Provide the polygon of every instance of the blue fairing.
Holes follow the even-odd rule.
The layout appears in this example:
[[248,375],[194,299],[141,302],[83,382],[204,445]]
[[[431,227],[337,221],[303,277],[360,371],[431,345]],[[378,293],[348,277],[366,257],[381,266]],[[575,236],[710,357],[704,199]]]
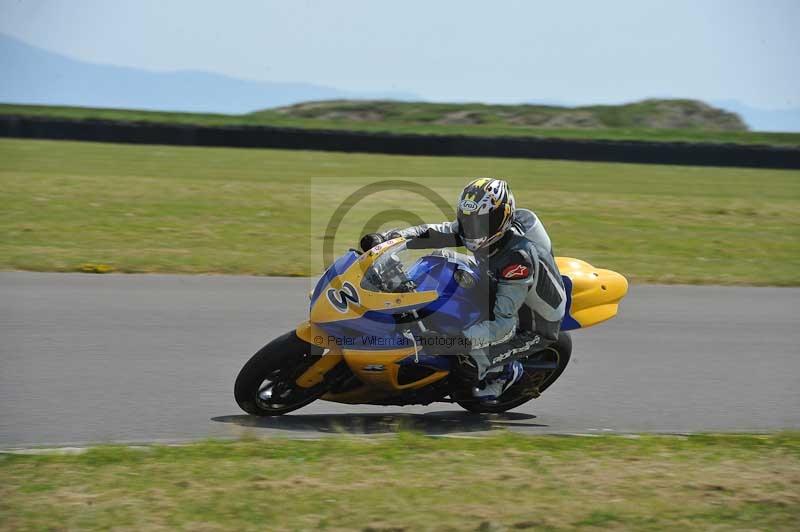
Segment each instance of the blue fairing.
[[349,251],[340,257],[330,266],[319,280],[316,285],[310,300],[310,309],[314,305],[321,292],[334,278],[343,273],[355,262],[358,257],[357,253],[353,251]]
[[[480,289],[480,275],[470,264],[441,256],[428,255],[418,260],[408,272],[409,278],[413,280],[420,291],[435,290],[439,293],[439,298],[419,311],[431,328],[446,334],[456,334],[482,319],[486,312],[481,310],[478,303],[485,298]],[[456,283],[455,272],[460,269],[474,281],[472,288],[465,288]]]

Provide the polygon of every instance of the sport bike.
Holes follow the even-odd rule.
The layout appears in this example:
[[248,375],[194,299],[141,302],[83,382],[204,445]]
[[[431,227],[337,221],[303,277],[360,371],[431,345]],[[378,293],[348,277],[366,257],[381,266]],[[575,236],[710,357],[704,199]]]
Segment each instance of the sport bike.
[[614,317],[629,285],[624,277],[614,271],[595,268],[585,261],[564,257],[556,258],[567,292],[566,312],[557,341],[544,349],[519,356],[525,374],[494,402],[480,402],[470,396],[476,372],[469,356],[437,356],[429,354],[416,341],[413,333],[427,329],[453,335],[486,318],[490,313],[485,296],[488,282],[471,259],[448,251],[412,250],[407,239],[397,238],[381,244],[364,253],[352,249],[340,257],[325,272],[310,295],[309,320],[264,346],[243,366],[235,382],[235,400],[245,412],[259,416],[275,416],[294,411],[318,399],[349,404],[404,405],[443,402],[456,403],[472,413],[496,413],[509,410],[539,396],[555,382],[568,365],[572,349],[570,331],[595,325]]

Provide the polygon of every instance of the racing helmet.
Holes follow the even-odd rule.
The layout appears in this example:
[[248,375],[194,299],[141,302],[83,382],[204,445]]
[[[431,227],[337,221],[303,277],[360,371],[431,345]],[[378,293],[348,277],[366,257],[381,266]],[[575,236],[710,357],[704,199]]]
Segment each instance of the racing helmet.
[[463,190],[459,198],[457,209],[458,232],[466,248],[474,252],[488,247],[500,240],[511,226],[515,209],[515,203],[514,196],[505,180],[490,178],[479,178],[469,183]]

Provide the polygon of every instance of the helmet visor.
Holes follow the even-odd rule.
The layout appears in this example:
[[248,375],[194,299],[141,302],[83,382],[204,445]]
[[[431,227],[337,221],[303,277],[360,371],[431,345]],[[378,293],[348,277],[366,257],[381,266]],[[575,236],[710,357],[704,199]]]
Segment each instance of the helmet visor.
[[493,235],[492,226],[491,214],[486,214],[482,215],[472,214],[467,215],[459,213],[458,219],[459,225],[459,230],[463,239],[468,240],[480,240],[488,238]]

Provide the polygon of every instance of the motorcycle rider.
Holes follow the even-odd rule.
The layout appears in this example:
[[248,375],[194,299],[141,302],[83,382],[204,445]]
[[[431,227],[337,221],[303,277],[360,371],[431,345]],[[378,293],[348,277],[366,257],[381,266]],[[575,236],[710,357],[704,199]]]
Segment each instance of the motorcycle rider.
[[[537,216],[528,209],[516,209],[513,194],[504,179],[480,178],[468,183],[459,197],[456,221],[415,226],[382,234],[372,233],[361,238],[361,248],[365,251],[389,238],[404,237],[410,240],[408,248],[422,249],[464,246],[473,253],[483,279],[488,279],[487,303],[490,310],[489,318],[473,325],[456,337],[443,335],[435,331],[426,331],[418,334],[419,341],[430,354],[454,355],[468,353],[476,368],[474,396],[482,401],[493,402],[524,374],[519,356],[543,349],[557,340],[566,305],[565,287],[553,256],[550,238]],[[445,255],[456,252],[446,250]]]

